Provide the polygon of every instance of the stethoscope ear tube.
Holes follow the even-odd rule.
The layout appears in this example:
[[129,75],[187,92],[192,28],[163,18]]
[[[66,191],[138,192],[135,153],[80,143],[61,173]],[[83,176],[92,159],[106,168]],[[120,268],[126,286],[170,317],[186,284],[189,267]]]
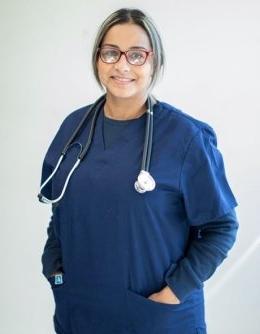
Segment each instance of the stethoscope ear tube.
[[105,95],[103,95],[98,101],[96,104],[93,117],[91,124],[90,130],[87,142],[84,149],[83,150],[80,154],[79,156],[80,160],[83,160],[84,157],[87,153],[91,144],[94,134],[95,127],[98,114],[106,100],[105,97]]
[[[79,133],[82,128],[83,128],[84,124],[92,113],[93,110],[99,110],[99,108],[97,107],[101,106],[101,104],[105,102],[105,98],[106,94],[103,94],[90,108],[86,113],[81,121],[69,139],[62,151],[62,154],[66,154],[68,148],[73,141]],[[93,125],[93,122],[92,123]],[[85,149],[84,150],[85,152]]]

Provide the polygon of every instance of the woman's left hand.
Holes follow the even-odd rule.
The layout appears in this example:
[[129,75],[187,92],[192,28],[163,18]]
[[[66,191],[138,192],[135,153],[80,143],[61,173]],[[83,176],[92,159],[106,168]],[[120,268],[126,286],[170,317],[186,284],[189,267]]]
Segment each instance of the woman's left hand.
[[166,286],[160,291],[156,293],[154,293],[147,297],[147,298],[157,302],[165,303],[170,304],[180,304],[180,300],[177,297],[169,287],[170,286]]

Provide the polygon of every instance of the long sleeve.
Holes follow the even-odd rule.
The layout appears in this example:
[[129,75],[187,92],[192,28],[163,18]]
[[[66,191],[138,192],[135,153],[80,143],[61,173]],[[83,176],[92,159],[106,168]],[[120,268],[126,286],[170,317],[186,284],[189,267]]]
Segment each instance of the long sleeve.
[[195,290],[203,287],[203,282],[210,277],[225,258],[235,241],[238,227],[237,217],[234,209],[238,204],[227,181],[222,154],[217,147],[217,140],[215,132],[209,125],[204,125],[196,134],[192,139],[189,145],[184,158],[180,179],[180,191],[182,195],[188,223],[190,227],[191,235],[196,236],[196,230],[199,236],[191,239],[187,245],[186,251],[183,258],[176,263],[172,263],[166,273],[165,279],[171,289],[175,292],[177,297],[182,300]]
[[43,275],[47,278],[54,272],[60,270],[62,270],[62,256],[61,252],[60,243],[58,239],[56,237],[53,225],[54,221],[53,222],[54,216],[54,206],[52,206],[52,215],[47,230],[47,234],[48,236],[44,247],[43,252],[41,259],[42,265],[42,271]]
[[210,278],[217,268],[227,256],[229,251],[235,242],[238,228],[238,223],[236,214],[233,208],[229,213],[213,221],[200,225],[191,227],[191,235],[189,244],[184,258],[179,261],[177,267],[171,266],[171,270],[167,272],[166,279],[167,284],[181,301],[187,297],[194,289],[198,289],[203,286],[203,282]]

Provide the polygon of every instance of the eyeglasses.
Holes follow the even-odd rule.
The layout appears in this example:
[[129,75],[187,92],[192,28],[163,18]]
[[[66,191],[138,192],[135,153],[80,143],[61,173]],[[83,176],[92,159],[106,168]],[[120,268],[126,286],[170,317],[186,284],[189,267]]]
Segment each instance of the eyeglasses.
[[102,47],[98,48],[100,58],[104,63],[111,64],[117,63],[123,54],[124,54],[128,63],[132,65],[140,66],[144,64],[149,54],[153,53],[152,51],[148,51],[139,49],[132,49],[125,51],[124,52],[116,48],[108,47]]

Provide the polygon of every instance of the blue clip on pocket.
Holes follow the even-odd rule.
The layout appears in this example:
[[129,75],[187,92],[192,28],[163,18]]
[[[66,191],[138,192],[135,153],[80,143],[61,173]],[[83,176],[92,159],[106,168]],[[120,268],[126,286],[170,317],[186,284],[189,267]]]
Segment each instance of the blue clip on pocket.
[[57,274],[55,275],[55,279],[54,284],[57,285],[63,284],[63,275],[61,272],[60,274]]

